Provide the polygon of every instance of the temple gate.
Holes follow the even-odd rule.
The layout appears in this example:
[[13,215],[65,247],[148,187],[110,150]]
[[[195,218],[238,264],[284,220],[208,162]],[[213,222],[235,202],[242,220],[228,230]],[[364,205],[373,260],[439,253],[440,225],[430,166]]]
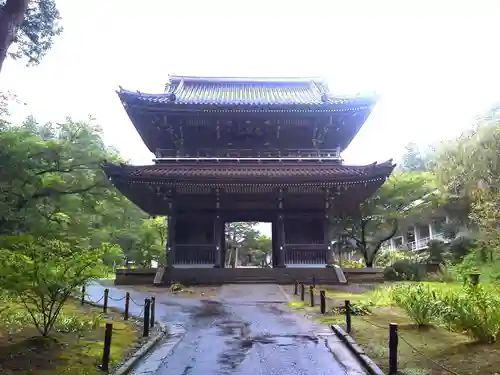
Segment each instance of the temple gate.
[[355,210],[382,185],[394,168],[391,161],[360,166],[344,165],[340,156],[364,123],[375,103],[375,98],[358,96],[344,97],[334,96],[320,79],[270,79],[189,77],[171,76],[163,94],[148,94],[120,89],[118,94],[131,120],[147,146],[155,155],[153,165],[105,165],[105,171],[114,185],[133,202],[149,214],[168,217],[167,268],[224,268],[226,254],[224,228],[226,222],[257,221],[272,223],[272,263],[275,268],[326,267],[332,256],[332,236],[330,225],[332,217]]

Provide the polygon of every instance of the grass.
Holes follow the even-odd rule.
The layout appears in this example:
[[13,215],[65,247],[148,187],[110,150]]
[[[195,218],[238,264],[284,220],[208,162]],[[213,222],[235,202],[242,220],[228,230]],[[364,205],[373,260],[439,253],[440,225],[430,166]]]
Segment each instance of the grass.
[[[328,303],[329,307],[342,305],[347,298],[353,303],[368,304],[373,305],[371,314],[362,316],[353,316],[351,334],[358,344],[364,348],[369,357],[377,363],[383,371],[388,371],[388,323],[397,323],[400,340],[398,349],[399,357],[399,369],[409,375],[441,375],[450,373],[437,366],[433,361],[441,364],[459,374],[482,375],[491,375],[500,368],[500,344],[478,344],[465,335],[455,332],[451,332],[439,327],[430,327],[418,328],[403,311],[392,305],[389,296],[389,287],[383,286],[374,290],[359,293],[357,288],[352,294],[344,288],[340,290],[333,288],[327,289]],[[334,309],[325,315],[321,315],[317,306],[313,308],[307,306],[308,296],[306,294],[306,302],[296,301],[290,303],[291,308],[305,312],[323,324],[327,325],[338,324],[345,327],[345,319],[343,315],[335,315],[339,311]],[[441,288],[454,288],[460,286],[453,284],[441,284],[432,284]],[[406,342],[419,350],[422,354],[416,353]]]
[[[95,326],[80,332],[53,331],[50,337],[44,339],[31,324],[27,323],[16,329],[6,323],[6,319],[2,319],[0,325],[0,373],[7,375],[81,375],[102,374],[96,367],[101,361],[104,336],[104,329],[106,322],[113,323],[113,329],[110,367],[117,364],[140,343],[141,337],[139,328],[134,320],[123,321],[123,315],[115,311],[108,311],[107,315],[100,312],[103,310],[87,305],[82,307],[76,300],[69,300],[63,311],[64,316],[80,318],[87,321],[92,318]],[[21,306],[14,304],[10,304],[9,315],[24,314]],[[5,306],[0,306],[0,310]]]

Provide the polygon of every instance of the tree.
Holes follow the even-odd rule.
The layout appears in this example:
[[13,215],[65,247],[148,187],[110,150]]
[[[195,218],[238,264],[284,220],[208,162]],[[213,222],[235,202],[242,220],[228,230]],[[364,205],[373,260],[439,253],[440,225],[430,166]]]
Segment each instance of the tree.
[[362,254],[367,267],[372,267],[382,244],[393,237],[398,229],[398,224],[401,219],[408,218],[429,207],[437,204],[439,196],[435,195],[436,185],[432,174],[428,172],[399,172],[393,174],[379,190],[369,199],[361,204],[358,212],[344,217],[334,223],[336,234],[344,235],[353,241]]
[[65,303],[73,292],[93,279],[102,276],[101,259],[103,254],[97,249],[92,251],[81,249],[74,251],[71,245],[57,240],[48,240],[26,236],[1,237],[0,250],[0,283],[3,289],[18,298],[31,317],[33,323],[42,336],[48,336],[54,325]]
[[258,232],[254,228],[257,223],[251,222],[234,222],[226,224],[226,246],[229,250],[226,256],[226,264],[235,264],[237,255],[236,251],[241,249],[241,246],[244,240],[250,236],[257,236]]
[[403,155],[403,159],[401,165],[401,171],[411,171],[415,172],[428,170],[427,162],[427,158],[420,150],[416,143],[410,142],[405,147],[405,154]]
[[132,239],[133,243],[129,252],[126,254],[128,259],[143,267],[150,267],[153,260],[161,264],[166,257],[165,256],[166,228],[165,221],[160,218],[152,218],[141,221],[143,222],[137,229],[137,236]]
[[488,246],[493,247],[500,245],[498,241],[500,233],[497,223],[500,219],[500,160],[498,150],[500,146],[500,113],[497,105],[490,110],[478,117],[473,128],[454,140],[443,142],[436,147],[435,156],[435,165],[434,170],[439,181],[445,188],[449,195],[453,195],[457,201],[463,206],[462,215],[458,218],[463,222],[467,219],[479,229],[480,234],[479,239]]
[[43,57],[53,44],[53,38],[62,32],[62,27],[59,26],[60,15],[54,0],[0,0],[0,71],[7,56],[16,59],[26,57],[29,65],[38,64]]

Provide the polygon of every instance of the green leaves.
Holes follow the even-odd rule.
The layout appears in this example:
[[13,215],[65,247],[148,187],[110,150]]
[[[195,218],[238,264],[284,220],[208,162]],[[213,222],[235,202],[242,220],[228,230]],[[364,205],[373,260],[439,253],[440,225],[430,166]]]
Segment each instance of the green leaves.
[[340,232],[347,235],[361,252],[368,267],[372,267],[376,257],[383,243],[393,237],[397,231],[399,221],[415,216],[440,204],[441,199],[434,176],[429,172],[395,172],[370,199],[361,204],[358,216],[344,217],[342,222],[335,225],[340,228]]
[[[0,47],[5,51],[9,50],[8,56],[12,58],[17,59],[24,57],[27,58],[28,65],[38,64],[40,60],[52,46],[53,38],[62,32],[62,28],[59,23],[61,17],[56,6],[55,0],[35,0],[27,1],[5,0],[0,0],[0,31]],[[0,61],[0,70],[5,57],[3,54]]]
[[0,239],[0,284],[5,291],[19,298],[26,310],[30,314],[33,323],[43,336],[47,336],[53,327],[64,304],[73,291],[86,284],[91,280],[102,276],[104,272],[101,260],[104,252],[100,249],[87,250],[73,249],[70,244],[55,240],[47,240],[43,238],[34,238],[30,236],[5,236]]

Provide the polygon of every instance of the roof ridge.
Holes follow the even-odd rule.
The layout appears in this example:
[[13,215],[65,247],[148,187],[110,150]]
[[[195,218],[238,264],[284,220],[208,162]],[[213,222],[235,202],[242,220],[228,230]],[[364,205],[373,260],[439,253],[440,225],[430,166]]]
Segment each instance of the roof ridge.
[[275,77],[271,76],[267,77],[248,77],[226,76],[192,76],[170,75],[169,78],[169,82],[174,83],[181,81],[189,83],[193,82],[220,83],[242,83],[240,84],[249,83],[305,83],[322,82],[323,78],[317,77],[296,76],[294,77]]

